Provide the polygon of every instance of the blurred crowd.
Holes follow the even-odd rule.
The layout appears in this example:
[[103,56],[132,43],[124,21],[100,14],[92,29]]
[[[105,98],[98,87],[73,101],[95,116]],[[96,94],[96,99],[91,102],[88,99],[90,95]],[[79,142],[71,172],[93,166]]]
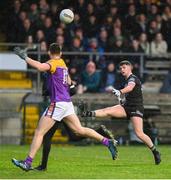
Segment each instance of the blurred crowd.
[[[7,42],[15,42],[28,43],[31,47],[33,43],[40,43],[41,52],[46,52],[50,43],[55,42],[59,43],[62,47],[63,51],[76,52],[98,52],[99,56],[91,56],[87,57],[79,55],[67,56],[65,57],[70,68],[71,75],[72,75],[76,82],[81,82],[80,93],[84,91],[90,92],[94,92],[107,90],[108,86],[117,84],[117,74],[116,67],[119,61],[124,58],[121,55],[114,58],[110,56],[107,57],[102,54],[105,52],[113,52],[120,53],[124,52],[137,53],[153,54],[153,56],[160,57],[166,56],[166,53],[171,51],[171,0],[115,0],[32,0],[13,0],[8,14],[7,28],[6,32],[7,38]],[[72,9],[75,15],[74,20],[71,24],[67,25],[59,21],[59,12],[65,8]],[[130,58],[138,75],[139,60],[137,57],[133,56]],[[97,69],[101,69],[101,73],[97,72]],[[48,57],[45,57],[41,59],[43,61]],[[95,76],[90,76],[91,73]],[[116,75],[114,77],[111,73]],[[99,75],[103,73],[103,76]]]

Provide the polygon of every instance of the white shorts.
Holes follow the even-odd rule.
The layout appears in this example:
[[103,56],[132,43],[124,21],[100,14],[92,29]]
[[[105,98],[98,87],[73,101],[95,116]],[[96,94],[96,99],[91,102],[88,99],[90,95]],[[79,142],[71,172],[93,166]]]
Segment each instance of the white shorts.
[[47,108],[43,114],[43,116],[46,116],[51,118],[57,121],[61,121],[64,118],[70,115],[75,114],[74,107],[72,102],[57,102],[55,103],[51,103],[48,108]]

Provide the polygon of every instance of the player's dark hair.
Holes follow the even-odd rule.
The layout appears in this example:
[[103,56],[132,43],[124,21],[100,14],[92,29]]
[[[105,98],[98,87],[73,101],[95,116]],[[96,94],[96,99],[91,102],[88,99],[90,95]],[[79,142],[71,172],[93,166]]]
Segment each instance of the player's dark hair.
[[49,50],[52,55],[56,54],[60,54],[61,52],[61,48],[57,43],[53,43],[51,44],[50,45]]
[[128,65],[132,66],[131,62],[126,60],[124,60],[120,62],[119,65],[120,66],[124,65]]

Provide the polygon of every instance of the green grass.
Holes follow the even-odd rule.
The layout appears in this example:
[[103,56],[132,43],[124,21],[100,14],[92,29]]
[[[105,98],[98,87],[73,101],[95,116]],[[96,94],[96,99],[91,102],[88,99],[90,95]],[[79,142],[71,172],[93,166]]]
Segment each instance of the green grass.
[[[160,146],[159,148],[162,154],[162,162],[159,166],[154,165],[153,158],[151,152],[144,146],[139,146],[119,147],[119,156],[117,160],[113,161],[108,151],[105,147],[101,146],[88,146],[84,147],[76,146],[67,146],[63,147],[59,146],[53,146],[50,154],[48,170],[44,172],[40,172],[36,171],[25,172],[18,168],[14,166],[11,162],[11,158],[21,159],[25,158],[29,148],[29,146],[0,146],[0,179],[4,178],[11,179],[52,179],[88,179],[92,178],[103,179],[108,179],[106,178],[115,179],[153,179],[171,179],[171,148],[168,146]],[[33,166],[39,165],[40,151],[33,164]]]

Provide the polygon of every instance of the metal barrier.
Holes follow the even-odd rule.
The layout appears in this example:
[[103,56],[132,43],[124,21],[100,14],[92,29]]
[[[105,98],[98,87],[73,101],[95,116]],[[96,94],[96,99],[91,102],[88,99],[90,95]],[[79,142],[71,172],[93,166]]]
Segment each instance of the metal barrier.
[[[143,53],[120,53],[106,52],[102,53],[94,52],[63,52],[63,55],[68,57],[67,58],[73,59],[72,58],[73,56],[77,56],[78,57],[74,60],[78,59],[79,56],[81,60],[89,59],[87,60],[91,60],[94,56],[98,64],[98,60],[102,57],[107,57],[106,60],[106,61],[111,58],[114,57],[114,60],[118,58],[117,57],[121,58],[122,60],[127,59],[129,60],[129,57],[135,57],[139,64],[139,69],[140,77],[143,78],[144,74],[147,74],[151,71],[147,71],[144,66],[145,62],[145,59],[148,58],[155,57],[150,54],[151,55],[147,55]],[[19,46],[23,47],[28,50],[28,55],[33,55],[37,57],[37,60],[41,62],[42,58],[42,56],[47,55],[47,52],[42,52],[41,49],[40,44],[31,44],[33,45],[29,47],[28,44],[18,43],[0,43],[0,47],[5,46],[7,50],[4,50],[0,53],[12,53],[12,51],[15,46]],[[36,93],[40,93],[41,89],[41,79],[40,72],[32,68],[28,68],[27,72],[36,74]],[[171,58],[171,53],[169,53],[165,55],[169,58]],[[160,58],[162,58],[161,56]]]

